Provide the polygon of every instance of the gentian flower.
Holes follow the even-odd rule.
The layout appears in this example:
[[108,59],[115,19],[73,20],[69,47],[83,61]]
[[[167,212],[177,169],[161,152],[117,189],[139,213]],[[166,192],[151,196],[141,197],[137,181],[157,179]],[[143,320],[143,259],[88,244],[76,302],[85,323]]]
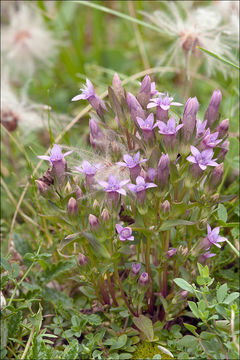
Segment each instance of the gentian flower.
[[217,130],[219,134],[219,138],[223,138],[227,133],[229,128],[229,119],[223,119],[225,120],[221,121],[216,130]]
[[138,200],[139,200],[142,202],[144,201],[146,194],[146,189],[150,188],[157,187],[157,185],[153,183],[151,183],[145,182],[144,178],[140,176],[139,175],[136,179],[136,185],[134,184],[128,184],[128,186],[127,186],[129,190],[135,192],[137,196]]
[[140,160],[140,152],[136,152],[138,153],[132,157],[131,156],[127,154],[123,157],[125,162],[117,162],[116,164],[121,166],[128,167],[130,171],[130,174],[134,180],[135,180],[138,175],[140,174],[141,170],[140,163],[148,161],[145,159]]
[[143,80],[141,84],[141,87],[139,93],[138,91],[137,99],[139,103],[140,103],[143,108],[145,108],[149,102],[149,101],[151,97],[151,80],[149,76],[147,75],[146,75]]
[[204,116],[204,120],[207,120],[207,123],[210,128],[218,118],[220,104],[222,99],[222,95],[220,90],[214,90],[211,97],[210,102]]
[[221,148],[221,150],[218,156],[218,159],[223,160],[224,160],[224,159],[226,155],[229,150],[229,146],[230,144],[229,140],[225,140],[219,147]]
[[213,148],[222,141],[221,139],[217,140],[218,136],[218,132],[212,133],[211,135],[210,130],[209,128],[208,128],[205,133],[203,138],[199,146],[201,150],[212,148]]
[[142,285],[146,285],[148,283],[149,279],[148,273],[144,272],[143,272],[140,277],[139,280],[139,284]]
[[104,181],[98,181],[99,184],[104,187],[104,191],[108,193],[108,196],[109,200],[116,202],[118,201],[119,195],[120,194],[125,196],[126,194],[126,192],[122,187],[127,184],[130,180],[129,179],[127,180],[119,181],[119,179],[116,179],[115,176],[111,175],[110,175],[108,179],[108,182]]
[[216,255],[215,253],[211,253],[210,251],[205,252],[207,253],[202,254],[198,257],[198,261],[199,263],[203,263],[209,258],[216,256]]
[[226,238],[219,236],[219,231],[220,229],[221,228],[217,227],[212,230],[209,224],[207,224],[207,233],[208,233],[207,237],[204,238],[200,245],[200,247],[205,249],[208,250],[209,250],[212,245],[214,245],[218,247],[219,248],[221,248],[219,242],[224,242]]
[[199,103],[196,97],[192,98],[189,98],[186,103],[184,110],[182,121],[182,122],[184,126],[182,131],[183,133],[183,137],[185,141],[185,143],[188,143],[192,136],[193,135],[196,124],[196,117],[199,107]]
[[38,156],[39,159],[47,160],[51,164],[53,168],[53,172],[57,180],[60,185],[63,183],[65,175],[66,161],[64,158],[68,155],[69,155],[74,151],[69,151],[64,154],[63,154],[60,146],[56,144],[55,143],[52,149],[51,148],[50,156],[44,156],[46,155]]
[[222,179],[224,166],[222,162],[221,164],[220,164],[214,168],[210,175],[208,182],[209,188],[215,190],[217,186],[221,183]]
[[83,88],[79,89],[83,92],[73,98],[72,97],[72,101],[76,101],[84,99],[84,100],[88,100],[89,102],[96,111],[100,117],[102,114],[102,110],[106,110],[107,112],[107,109],[104,102],[103,101],[95,92],[94,86],[93,85],[90,80],[86,79],[86,85],[83,86]]
[[133,275],[137,275],[139,272],[141,268],[141,263],[135,263],[137,264],[133,263],[132,264],[131,270]]
[[183,127],[183,124],[177,125],[176,127],[175,120],[172,116],[167,122],[167,124],[162,121],[157,121],[157,125],[159,129],[159,133],[164,135],[164,140],[166,147],[171,147],[172,149],[175,143],[176,135],[176,134],[179,129]]
[[157,169],[157,182],[162,189],[167,185],[169,176],[170,174],[170,160],[168,154],[162,154],[162,156],[160,158]]
[[132,241],[134,240],[134,236],[132,236],[132,229],[129,227],[125,227],[125,228],[120,225],[121,224],[116,224],[116,229],[119,235],[119,239],[122,241],[126,241],[127,240]]
[[94,176],[98,170],[103,166],[100,164],[91,165],[88,161],[84,160],[82,163],[82,168],[75,166],[75,169],[79,172],[84,173],[86,176],[86,181],[88,185],[92,185],[93,183]]
[[146,119],[146,120],[141,119],[143,118],[137,117],[137,121],[139,126],[141,129],[142,130],[145,141],[147,141],[153,138],[154,137],[154,133],[153,129],[157,126],[157,122],[155,125],[154,122],[154,115],[152,112]]
[[201,170],[206,170],[207,166],[218,166],[218,163],[215,162],[215,159],[212,160],[213,155],[213,151],[212,149],[208,149],[201,152],[196,148],[193,146],[191,146],[191,151],[193,155],[194,156],[188,156],[186,159],[190,162],[196,164],[200,167]]
[[166,255],[168,259],[169,258],[170,258],[176,254],[177,250],[177,248],[173,248],[173,249],[168,250]]
[[92,118],[89,120],[90,138],[90,142],[93,148],[99,147],[102,151],[103,150],[105,146],[105,136],[103,132],[100,128],[96,120]]
[[204,134],[207,122],[207,120],[203,121],[203,122],[199,119],[197,119],[196,122],[196,134],[197,138],[199,138],[203,136]]
[[129,92],[128,92],[126,96],[127,105],[128,105],[131,115],[132,118],[135,124],[137,124],[137,120],[136,119],[137,117],[144,118],[145,118],[145,113],[142,107],[134,95]]
[[162,94],[157,98],[151,99],[150,103],[147,106],[147,108],[157,107],[157,119],[162,121],[166,121],[168,118],[168,111],[170,108],[170,106],[182,106],[182,104],[177,102],[173,102],[173,97],[169,97],[168,94],[164,96],[164,94]]

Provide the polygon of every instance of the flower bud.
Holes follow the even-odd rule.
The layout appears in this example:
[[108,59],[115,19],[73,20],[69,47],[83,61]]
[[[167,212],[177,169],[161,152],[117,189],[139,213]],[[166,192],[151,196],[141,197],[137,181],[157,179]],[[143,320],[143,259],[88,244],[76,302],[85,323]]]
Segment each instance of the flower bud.
[[105,208],[104,208],[101,214],[101,218],[104,222],[108,222],[110,218],[110,216],[109,211]]
[[83,197],[83,193],[80,187],[78,186],[77,185],[75,193],[76,195],[76,199],[79,200]]
[[170,202],[167,200],[166,200],[162,203],[161,208],[162,212],[165,214],[169,213],[171,208]]
[[216,189],[217,186],[221,183],[223,174],[224,166],[222,162],[221,164],[220,164],[212,170],[209,180],[209,187],[212,189]]
[[133,275],[137,275],[139,272],[141,268],[141,263],[135,263],[137,264],[133,263],[132,264],[131,270],[132,274]]
[[148,273],[144,272],[143,272],[140,277],[139,279],[139,283],[141,286],[145,285],[149,282],[149,278]]
[[207,120],[207,124],[210,128],[212,126],[217,119],[218,117],[220,104],[222,99],[222,95],[220,90],[214,90],[209,104],[204,116],[204,120]]
[[230,140],[225,140],[220,146],[221,150],[218,156],[219,161],[220,160],[224,160],[225,157],[229,149],[230,142],[228,141]]
[[35,182],[37,186],[39,193],[43,196],[47,195],[49,193],[50,189],[50,187],[44,182],[40,180],[35,180]]
[[218,136],[219,138],[223,138],[227,133],[229,128],[229,119],[226,119],[224,120],[219,124],[217,128],[217,132],[219,133]]
[[185,290],[184,290],[180,292],[181,298],[183,299],[187,297],[189,292]]
[[193,135],[196,124],[196,117],[199,107],[199,103],[196,96],[193,98],[189,98],[186,103],[184,111],[183,116],[182,122],[184,126],[182,128],[183,137],[185,141],[185,142],[189,142],[189,141]]
[[151,80],[149,76],[147,75],[146,75],[143,80],[141,84],[141,87],[139,92],[137,96],[137,99],[140,104],[145,109],[148,104],[151,97]]
[[71,197],[68,202],[67,208],[69,215],[76,215],[78,212],[78,205],[76,199],[73,197]]
[[123,89],[121,81],[117,73],[115,73],[113,77],[113,83],[112,83],[114,91],[116,95],[119,99],[121,102],[121,98],[125,97],[124,96],[124,89]]
[[159,187],[163,188],[167,185],[170,172],[170,161],[168,155],[169,154],[163,154],[160,158],[157,169],[157,183],[161,186]]
[[98,229],[99,225],[99,221],[97,217],[94,215],[90,214],[89,217],[89,221],[90,227],[93,229],[91,230],[95,230]]
[[177,250],[177,248],[173,248],[173,249],[168,250],[166,254],[167,258],[170,258],[176,254]]
[[120,153],[120,149],[119,144],[115,141],[114,140],[111,144],[112,149],[113,153],[119,154]]
[[93,208],[95,211],[98,207],[99,209],[99,205],[100,206],[98,201],[95,199],[93,203]]
[[88,261],[88,259],[84,254],[80,253],[78,255],[78,261],[80,265],[80,266],[84,266]]
[[130,93],[127,93],[127,95],[126,99],[131,115],[132,118],[135,124],[138,126],[137,119],[137,117],[139,117],[143,119],[145,119],[145,113],[141,106],[137,100],[135,96]]
[[102,149],[104,148],[105,135],[104,134],[100,128],[98,124],[95,119],[91,118],[89,121],[90,135],[90,142],[93,148],[98,147]]

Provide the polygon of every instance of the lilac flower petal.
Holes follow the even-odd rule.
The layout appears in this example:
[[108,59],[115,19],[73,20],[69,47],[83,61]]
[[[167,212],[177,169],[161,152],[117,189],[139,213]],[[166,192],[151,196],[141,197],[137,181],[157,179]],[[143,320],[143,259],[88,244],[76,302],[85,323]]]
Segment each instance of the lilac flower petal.
[[103,181],[99,180],[98,183],[99,184],[105,188],[107,188],[109,184],[105,181]]
[[150,188],[157,187],[157,185],[153,183],[146,183],[146,188]]
[[127,238],[129,241],[134,241],[134,236],[131,236]]
[[138,176],[136,179],[136,184],[139,185],[145,185],[145,181],[143,177],[142,176]]
[[50,161],[50,157],[48,156],[43,155],[41,156],[36,156],[40,159]]
[[119,186],[121,187],[129,183],[130,180],[128,179],[126,180],[120,181]]
[[119,189],[117,190],[116,191],[116,192],[122,195],[126,196],[126,191],[123,189]]
[[76,101],[84,99],[86,99],[85,95],[81,94],[79,95],[77,95],[70,100],[72,101]]
[[171,105],[176,106],[182,106],[184,105],[178,102],[171,102]]
[[149,159],[143,159],[138,162],[141,163],[148,161],[147,160]]
[[127,164],[123,162],[116,162],[116,165],[123,166],[123,167],[127,167]]
[[197,163],[197,162],[194,156],[189,156],[185,159],[192,163]]
[[183,124],[179,124],[178,126],[177,124],[176,131],[176,132],[181,128],[183,127]]
[[63,157],[70,155],[73,151],[72,149],[71,151],[69,151],[63,154]]
[[206,170],[207,166],[202,164],[198,164],[199,166],[202,170]]
[[148,117],[147,117],[145,122],[149,125],[150,129],[151,128],[153,127],[154,119],[154,114],[152,113],[150,113]]
[[[150,102],[147,106],[148,110],[150,108],[156,107],[158,105],[156,103],[152,102]],[[154,100],[153,98],[152,100]]]
[[218,247],[219,248],[221,248],[221,245],[216,242],[217,243],[212,244]]
[[121,232],[123,228],[120,224],[116,224],[116,226],[115,226],[118,233],[120,233]]
[[120,241],[125,241],[128,240],[124,237],[120,235],[119,238]]
[[209,161],[208,161],[207,165],[212,166],[216,166],[220,165],[216,162],[211,160]]
[[128,166],[130,163],[132,166],[134,162],[132,157],[129,155],[127,154],[123,156],[124,160]]
[[211,233],[213,236],[218,236],[220,229],[221,228],[217,227],[213,229]]
[[170,109],[170,105],[166,105],[162,104],[160,106],[162,110],[166,110],[165,111]]
[[145,126],[145,122],[142,118],[138,117],[136,118],[140,128],[143,128]]
[[127,186],[129,190],[135,192],[136,186],[135,184],[128,184]]
[[209,224],[207,224],[207,228],[208,236],[211,232],[211,228]]
[[138,163],[140,158],[140,152],[139,151],[134,155],[133,159],[135,163]]
[[195,156],[198,156],[200,154],[199,150],[195,147],[194,146],[190,146],[192,154]]

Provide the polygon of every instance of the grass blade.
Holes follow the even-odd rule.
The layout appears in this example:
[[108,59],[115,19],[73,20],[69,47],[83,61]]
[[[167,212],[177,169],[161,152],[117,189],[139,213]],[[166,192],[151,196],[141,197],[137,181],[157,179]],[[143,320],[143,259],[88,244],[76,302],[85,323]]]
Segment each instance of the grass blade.
[[210,51],[205,49],[198,46],[199,49],[204,52],[210,56],[211,56],[220,61],[238,70],[240,69],[240,67],[237,65],[229,61],[214,53]]

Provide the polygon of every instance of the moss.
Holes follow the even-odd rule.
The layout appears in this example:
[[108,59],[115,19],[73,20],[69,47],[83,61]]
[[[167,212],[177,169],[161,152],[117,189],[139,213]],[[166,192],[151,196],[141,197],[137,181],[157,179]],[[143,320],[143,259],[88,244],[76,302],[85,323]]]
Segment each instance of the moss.
[[159,349],[156,343],[146,342],[144,342],[139,345],[138,345],[137,349],[133,354],[133,358],[131,359],[144,359],[148,358],[152,359],[154,355],[159,354],[161,355],[162,360],[169,359],[173,359],[171,356],[164,353]]

